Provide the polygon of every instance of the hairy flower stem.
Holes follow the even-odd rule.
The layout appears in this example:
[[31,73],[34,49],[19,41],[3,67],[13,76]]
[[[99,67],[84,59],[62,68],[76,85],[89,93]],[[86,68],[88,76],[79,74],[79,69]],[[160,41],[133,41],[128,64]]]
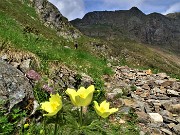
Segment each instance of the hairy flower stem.
[[43,129],[44,133],[43,135],[46,135],[46,117],[44,117],[43,125]]
[[80,110],[80,126],[82,126],[82,122],[83,112],[83,107],[81,105]]
[[56,115],[55,127],[54,131],[54,135],[57,135],[57,131],[58,121],[58,112]]

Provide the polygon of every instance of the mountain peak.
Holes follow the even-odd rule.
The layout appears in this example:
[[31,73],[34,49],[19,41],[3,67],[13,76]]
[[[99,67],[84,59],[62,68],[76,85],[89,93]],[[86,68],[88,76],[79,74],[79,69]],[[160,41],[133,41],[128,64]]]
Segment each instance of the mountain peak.
[[134,6],[135,7],[132,7],[129,11],[133,13],[144,14],[141,10]]
[[136,7],[135,6],[131,8],[130,11],[141,11]]

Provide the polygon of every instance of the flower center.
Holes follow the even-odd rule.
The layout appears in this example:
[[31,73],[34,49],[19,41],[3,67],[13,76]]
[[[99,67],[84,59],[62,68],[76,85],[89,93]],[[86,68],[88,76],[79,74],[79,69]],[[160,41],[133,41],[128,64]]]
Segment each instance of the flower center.
[[100,112],[105,112],[106,109],[104,107],[100,107]]
[[51,104],[52,108],[53,111],[57,109],[57,105],[58,106],[60,105],[56,102],[52,102]]
[[81,93],[78,95],[82,98],[85,98],[85,94]]

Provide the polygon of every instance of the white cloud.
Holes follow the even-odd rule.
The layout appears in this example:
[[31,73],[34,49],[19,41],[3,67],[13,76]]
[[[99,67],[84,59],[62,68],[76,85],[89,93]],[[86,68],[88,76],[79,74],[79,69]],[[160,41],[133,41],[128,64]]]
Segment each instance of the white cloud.
[[179,2],[177,3],[176,3],[170,6],[169,7],[163,14],[173,13],[176,12],[180,12],[180,2]]
[[85,9],[84,2],[83,0],[48,0],[57,7],[63,15],[64,16],[68,18],[68,20],[71,20],[77,18],[81,18],[83,17],[85,13]]

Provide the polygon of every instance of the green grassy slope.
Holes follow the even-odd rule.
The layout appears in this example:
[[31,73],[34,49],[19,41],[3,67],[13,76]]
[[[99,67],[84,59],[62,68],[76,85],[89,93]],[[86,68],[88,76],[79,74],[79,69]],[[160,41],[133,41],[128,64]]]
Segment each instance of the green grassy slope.
[[[28,1],[24,1],[24,4],[17,0],[5,0],[0,2],[0,38],[1,42],[8,43],[11,47],[22,50],[32,52],[38,56],[39,56],[42,61],[58,61],[66,65],[72,69],[84,72],[88,74],[94,78],[100,78],[104,74],[110,72],[110,69],[106,65],[106,61],[91,54],[91,48],[84,45],[92,39],[84,37],[78,39],[79,44],[77,50],[74,49],[73,42],[63,38],[56,35],[56,31],[44,26],[39,19],[34,9],[30,6],[28,6]],[[33,29],[38,31],[38,33],[31,32],[29,33],[24,33],[24,28],[29,27]],[[64,46],[70,47],[72,49],[65,48]],[[1,46],[1,50],[3,49]]]
[[119,56],[119,61],[121,65],[127,65],[131,67],[138,68],[147,69],[149,68],[155,72],[153,73],[160,72],[165,72],[172,76],[173,77],[180,78],[180,61],[177,56],[169,52],[163,50],[156,47],[150,46],[145,44],[134,42],[136,41],[126,40],[118,39],[116,40],[112,40],[111,43],[111,47],[112,47],[114,51],[113,51],[116,56]]
[[118,64],[123,65],[127,65],[134,68],[141,68],[146,69],[150,68],[151,69],[155,72],[165,72],[172,76],[173,77],[180,78],[180,63],[179,56],[173,53],[169,50],[161,48],[156,46],[139,43],[135,41],[126,38],[122,36],[121,35],[117,28],[108,26],[110,25],[102,24],[104,25],[96,24],[98,25],[82,26],[80,29],[81,32],[87,35],[90,35],[95,38],[99,38],[108,42],[108,46],[112,51],[114,53],[110,54],[119,59],[119,63],[115,63]]

